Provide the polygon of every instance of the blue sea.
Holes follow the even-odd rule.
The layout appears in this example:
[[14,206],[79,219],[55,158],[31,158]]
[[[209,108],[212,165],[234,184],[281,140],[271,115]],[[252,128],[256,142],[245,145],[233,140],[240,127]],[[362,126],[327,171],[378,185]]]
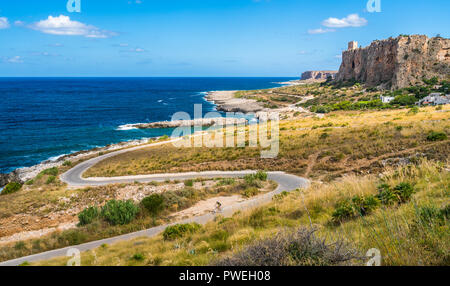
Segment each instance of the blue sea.
[[46,160],[53,160],[59,156],[120,142],[172,134],[171,130],[163,129],[139,130],[121,130],[120,125],[170,120],[174,112],[183,111],[193,115],[193,104],[203,103],[203,113],[214,111],[214,105],[204,100],[205,92],[217,90],[238,90],[268,88],[280,86],[279,82],[289,81],[295,78],[268,78],[263,78],[0,78],[0,173],[7,173],[17,168],[31,166]]

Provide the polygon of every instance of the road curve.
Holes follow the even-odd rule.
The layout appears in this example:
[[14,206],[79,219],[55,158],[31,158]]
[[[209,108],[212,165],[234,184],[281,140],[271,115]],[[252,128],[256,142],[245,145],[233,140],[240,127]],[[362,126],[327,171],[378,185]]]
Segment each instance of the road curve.
[[[84,172],[95,164],[103,160],[126,152],[157,145],[166,144],[180,139],[174,139],[174,140],[156,143],[150,145],[140,146],[113,152],[91,159],[79,164],[60,176],[61,180],[73,188],[80,187],[105,185],[108,184],[133,182],[137,181],[142,182],[173,180],[183,180],[199,178],[242,177],[256,172],[251,170],[243,171],[217,171],[163,174],[143,175],[122,177],[102,178],[82,178]],[[91,250],[105,244],[111,244],[115,242],[127,240],[139,237],[151,237],[155,236],[161,232],[168,226],[177,223],[188,223],[195,222],[201,224],[205,224],[215,218],[214,214],[209,213],[201,216],[197,216],[173,223],[159,226],[144,230],[110,238],[90,242],[75,246],[67,247],[24,257],[3,262],[0,262],[0,266],[16,266],[26,262],[34,262],[59,257],[66,256],[69,250],[75,248],[81,251]],[[289,192],[301,188],[306,188],[309,184],[309,180],[282,172],[268,172],[268,179],[272,180],[278,183],[278,187],[273,191],[225,208],[220,215],[225,216],[230,216],[235,212],[239,210],[246,210],[251,209],[271,201],[273,196],[285,191]]]

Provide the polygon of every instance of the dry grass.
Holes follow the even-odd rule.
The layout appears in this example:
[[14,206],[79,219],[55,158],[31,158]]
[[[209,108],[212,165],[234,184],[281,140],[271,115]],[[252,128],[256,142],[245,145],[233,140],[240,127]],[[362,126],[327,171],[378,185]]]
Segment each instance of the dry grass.
[[50,234],[43,236],[38,239],[26,239],[0,246],[0,261],[2,261],[64,247],[138,231],[174,221],[177,213],[193,206],[198,202],[217,197],[239,195],[244,197],[249,195],[248,189],[256,190],[255,195],[273,191],[277,185],[274,181],[262,181],[256,180],[250,184],[241,179],[225,180],[213,180],[199,179],[193,181],[189,180],[184,183],[174,182],[168,184],[164,183],[150,183],[118,184],[96,187],[90,187],[78,190],[49,192],[32,190],[30,189],[6,196],[1,199],[9,198],[9,203],[14,205],[15,203],[24,204],[18,213],[21,217],[16,217],[13,213],[0,219],[2,223],[0,227],[2,237],[23,231],[38,230],[68,222],[77,222],[77,215],[84,209],[91,206],[101,207],[108,201],[113,199],[121,200],[120,196],[125,192],[130,192],[134,189],[150,192],[157,192],[154,185],[158,184],[161,192],[168,204],[157,217],[152,217],[142,206],[135,220],[125,225],[111,225],[99,219],[88,225],[64,231],[56,231]]
[[300,175],[328,181],[343,174],[377,172],[383,168],[381,161],[390,158],[414,156],[443,160],[450,151],[449,141],[439,142],[429,142],[426,138],[429,131],[434,130],[450,134],[449,110],[450,106],[446,106],[443,111],[437,111],[433,108],[422,108],[417,115],[410,115],[407,110],[370,111],[360,112],[338,112],[330,114],[322,119],[306,117],[280,122],[280,153],[276,159],[260,159],[260,148],[176,148],[170,144],[161,146],[147,148],[123,154],[103,161],[87,171],[85,177],[133,175],[153,173],[222,170],[262,169],[269,170],[280,170]]
[[[381,251],[383,265],[449,265],[450,236],[447,219],[439,222],[421,223],[420,209],[431,205],[439,209],[449,206],[450,174],[441,164],[425,160],[417,166],[411,165],[398,169],[387,170],[380,177],[372,175],[361,177],[350,175],[328,184],[316,184],[307,190],[280,196],[267,206],[243,213],[235,213],[232,218],[219,218],[205,226],[198,232],[173,241],[164,241],[161,235],[153,238],[141,238],[95,249],[82,254],[82,265],[207,265],[217,260],[239,252],[260,240],[268,239],[280,231],[311,225],[318,229],[317,236],[332,241],[338,240],[347,242],[364,255],[368,249],[377,248]],[[415,193],[411,201],[405,204],[379,208],[372,214],[354,219],[338,225],[331,223],[331,217],[335,204],[342,199],[362,194],[375,194],[380,183],[396,184],[400,182],[410,182],[414,187]],[[64,265],[68,258],[58,258],[36,264],[41,265]],[[144,260],[136,261],[133,257],[136,253],[144,255]]]

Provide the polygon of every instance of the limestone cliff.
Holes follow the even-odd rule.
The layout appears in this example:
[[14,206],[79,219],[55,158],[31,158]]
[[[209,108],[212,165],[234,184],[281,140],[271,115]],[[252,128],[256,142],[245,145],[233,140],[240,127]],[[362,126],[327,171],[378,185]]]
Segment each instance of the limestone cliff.
[[379,41],[374,41],[369,47],[350,49],[343,52],[342,59],[342,63],[336,78],[337,81],[345,81],[354,80],[364,83],[369,86],[380,86],[384,88],[396,89],[422,83],[422,79],[436,77],[443,79],[450,75],[450,39],[443,38],[439,37],[429,38],[423,35],[414,35],[410,36],[401,36]]
[[307,71],[303,73],[302,72],[301,80],[325,80],[330,76],[334,79],[336,75],[337,71]]

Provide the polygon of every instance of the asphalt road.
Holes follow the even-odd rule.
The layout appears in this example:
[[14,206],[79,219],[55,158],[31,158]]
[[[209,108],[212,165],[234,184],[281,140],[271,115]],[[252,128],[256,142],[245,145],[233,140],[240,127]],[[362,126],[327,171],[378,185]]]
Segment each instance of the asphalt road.
[[[116,155],[150,146],[150,144],[117,151],[94,158],[79,164],[60,176],[61,180],[73,188],[91,186],[107,185],[108,184],[133,182],[137,181],[142,182],[173,180],[183,180],[199,178],[212,178],[233,177],[237,178],[256,172],[251,170],[245,171],[231,171],[227,172],[219,171],[166,174],[145,175],[109,178],[83,178],[82,174],[95,164],[105,159]],[[69,250],[75,248],[82,252],[83,251],[94,249],[104,244],[111,244],[115,242],[127,240],[139,237],[151,237],[155,236],[161,232],[171,224],[163,225],[144,230],[123,235],[59,249],[28,256],[4,262],[0,262],[0,266],[16,266],[26,262],[32,262],[59,257],[66,256]],[[273,191],[246,201],[241,202],[223,209],[220,215],[225,216],[230,216],[235,212],[239,210],[248,210],[259,206],[265,203],[270,202],[273,196],[284,191],[289,192],[301,188],[306,188],[309,184],[309,180],[282,172],[268,172],[268,179],[272,180],[278,183],[278,187]],[[195,222],[201,224],[205,224],[214,219],[215,215],[211,213],[175,222],[178,223],[188,223]],[[167,144],[167,142],[156,143],[151,145],[156,145]]]

